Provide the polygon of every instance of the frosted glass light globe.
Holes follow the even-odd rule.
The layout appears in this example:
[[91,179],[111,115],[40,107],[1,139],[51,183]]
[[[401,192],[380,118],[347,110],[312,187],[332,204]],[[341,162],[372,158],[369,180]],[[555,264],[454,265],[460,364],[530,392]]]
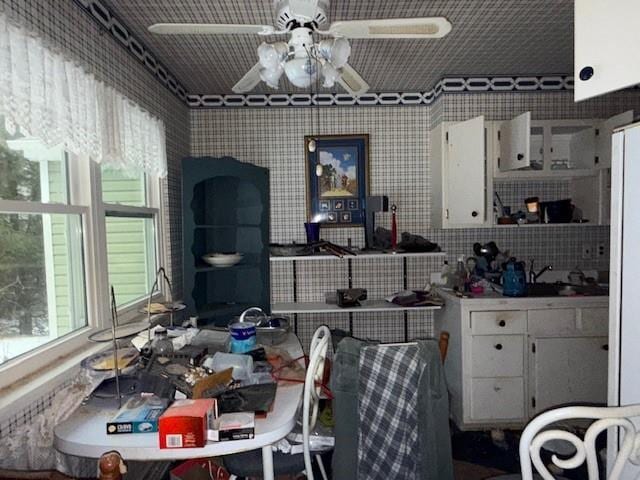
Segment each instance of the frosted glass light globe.
[[275,69],[262,69],[259,71],[261,80],[267,84],[270,88],[277,89],[279,86],[279,81],[284,71],[281,65],[277,65]]
[[316,78],[318,73],[318,70],[315,64],[316,62],[312,60],[310,61],[306,56],[292,59],[285,63],[284,68],[287,77],[294,86],[301,88],[308,88]]
[[336,38],[333,43],[331,50],[331,54],[329,59],[333,65],[337,69],[342,68],[347,62],[350,56],[351,48],[349,42],[344,38]]
[[288,53],[288,47],[286,43],[282,42],[271,44],[265,43],[263,42],[258,48],[258,53],[259,61],[262,67],[268,70],[274,70],[279,66],[281,62],[285,60]]
[[325,63],[322,68],[322,73],[324,77],[323,87],[328,88],[332,88],[337,80],[340,76],[340,74],[334,66],[330,63]]

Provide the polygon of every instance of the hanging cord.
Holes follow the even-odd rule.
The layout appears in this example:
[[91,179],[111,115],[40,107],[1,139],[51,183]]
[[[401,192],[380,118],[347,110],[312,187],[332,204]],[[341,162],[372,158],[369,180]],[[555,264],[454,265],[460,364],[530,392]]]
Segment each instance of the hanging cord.
[[304,47],[307,54],[309,72],[310,82],[310,87],[309,85],[310,93],[310,98],[312,111],[311,114],[311,136],[314,140],[313,119],[314,121],[313,114],[313,80],[311,58],[312,60],[311,52],[309,48],[305,45]]
[[[316,97],[319,95],[319,80],[321,69],[320,71],[319,59],[316,51],[315,61],[316,59],[316,68],[317,72],[316,79]],[[320,110],[320,105],[316,98],[316,108],[317,117],[318,133],[318,137],[321,133]],[[315,43],[315,38],[314,41]],[[312,106],[313,107],[313,102]]]
[[[300,360],[305,360],[305,369],[308,368],[309,362],[309,358],[307,355],[303,355],[289,361],[285,363],[271,372],[272,378],[276,381],[283,381],[295,383],[305,383],[304,379],[302,380],[294,378],[289,378],[278,375],[278,372],[295,364]],[[316,387],[319,387],[329,400],[333,400],[333,395],[329,387],[325,384],[321,382],[316,381],[315,383]]]

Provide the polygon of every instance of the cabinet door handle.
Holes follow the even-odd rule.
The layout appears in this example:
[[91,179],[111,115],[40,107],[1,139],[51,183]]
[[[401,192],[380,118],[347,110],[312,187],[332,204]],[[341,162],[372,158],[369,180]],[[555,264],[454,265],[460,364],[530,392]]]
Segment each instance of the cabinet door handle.
[[524,158],[524,154],[520,153],[518,153],[517,156],[517,160],[523,160]]
[[500,344],[497,344],[493,347],[497,350],[502,350],[503,347],[502,344],[498,343]]
[[504,320],[500,320],[498,324],[501,327],[505,327],[506,325],[506,321]]
[[472,211],[471,215],[473,216],[471,217],[476,217],[478,216],[478,212],[476,211]]
[[609,350],[609,348],[608,344],[606,344],[602,346],[602,350],[607,351]]

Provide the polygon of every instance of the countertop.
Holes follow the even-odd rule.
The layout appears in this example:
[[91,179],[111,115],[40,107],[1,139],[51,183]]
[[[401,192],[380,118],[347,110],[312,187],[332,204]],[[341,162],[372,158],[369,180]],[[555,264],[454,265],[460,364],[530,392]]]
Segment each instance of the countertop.
[[446,303],[453,302],[457,302],[465,306],[474,306],[486,308],[488,304],[505,307],[513,307],[514,309],[533,308],[573,308],[587,306],[599,306],[608,305],[609,300],[609,296],[586,296],[582,295],[568,296],[528,297],[508,297],[493,291],[486,291],[482,294],[465,293],[463,297],[459,297],[450,289],[439,287],[436,291],[444,298],[446,307]]

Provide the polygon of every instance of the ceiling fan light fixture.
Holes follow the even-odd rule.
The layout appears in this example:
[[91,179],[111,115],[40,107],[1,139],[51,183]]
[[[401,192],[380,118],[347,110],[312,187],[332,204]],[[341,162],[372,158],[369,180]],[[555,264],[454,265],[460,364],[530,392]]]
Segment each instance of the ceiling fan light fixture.
[[260,77],[262,81],[266,83],[270,87],[276,90],[279,86],[279,81],[284,71],[283,67],[281,65],[277,64],[275,69],[270,69],[264,68],[260,70]]
[[317,45],[317,53],[319,57],[324,59],[328,61],[331,59],[331,51],[334,41],[333,39],[327,39],[320,41]]
[[265,69],[274,70],[278,67],[280,63],[286,59],[288,52],[288,47],[286,43],[282,42],[271,44],[265,43],[263,42],[258,48],[258,55],[260,63]]
[[332,88],[340,76],[340,72],[329,62],[325,62],[322,68],[322,73],[324,78],[323,87],[326,88]]
[[287,61],[284,65],[284,70],[289,81],[295,86],[301,88],[306,88],[310,86],[313,81],[317,78],[318,70],[314,62],[310,61],[308,57],[299,57]]
[[330,60],[334,67],[338,69],[343,67],[348,61],[351,51],[351,47],[348,41],[344,38],[335,38],[332,46],[329,60]]

